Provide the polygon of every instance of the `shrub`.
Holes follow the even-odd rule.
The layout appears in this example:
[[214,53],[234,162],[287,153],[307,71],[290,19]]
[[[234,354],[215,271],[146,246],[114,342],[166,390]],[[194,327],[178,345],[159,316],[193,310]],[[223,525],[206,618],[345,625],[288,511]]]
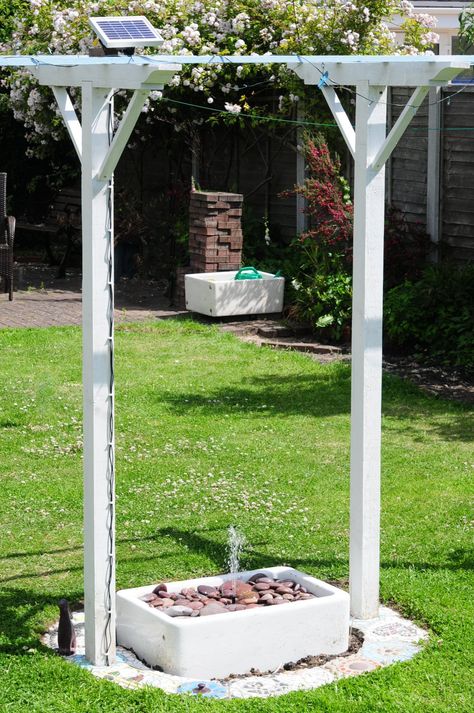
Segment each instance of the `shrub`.
[[419,281],[406,281],[388,292],[385,302],[385,333],[392,345],[415,351],[418,358],[447,365],[454,365],[462,368],[469,372],[474,372],[474,264],[461,267],[449,264],[427,267]]
[[408,222],[400,211],[390,207],[386,209],[384,244],[384,285],[386,291],[406,280],[419,280],[425,265],[429,247],[429,237],[423,224],[418,222]]
[[353,208],[349,198],[349,190],[346,182],[340,173],[340,162],[337,156],[332,157],[323,135],[305,138],[304,153],[307,165],[308,176],[303,184],[294,188],[293,192],[304,196],[306,201],[306,212],[309,217],[309,228],[293,243],[293,247],[297,268],[293,273],[290,315],[309,324],[313,330],[333,339],[341,340],[350,321],[352,292],[352,279],[350,275],[352,256],[352,222]]

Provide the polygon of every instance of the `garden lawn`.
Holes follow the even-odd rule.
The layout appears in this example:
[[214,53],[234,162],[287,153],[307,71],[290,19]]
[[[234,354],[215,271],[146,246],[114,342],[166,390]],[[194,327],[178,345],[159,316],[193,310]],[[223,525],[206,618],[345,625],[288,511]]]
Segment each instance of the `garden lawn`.
[[[395,377],[385,377],[383,407],[381,597],[432,631],[428,647],[411,661],[314,690],[271,699],[216,701],[167,695],[156,689],[124,690],[66,662],[39,643],[40,634],[58,616],[57,601],[65,596],[77,607],[82,593],[81,335],[77,328],[0,331],[1,382],[0,387],[0,712],[23,713],[127,712],[262,711],[285,713],[306,711],[357,712],[473,711],[472,663],[473,598],[471,553],[474,519],[467,500],[474,473],[473,414],[466,407],[429,397]],[[341,362],[323,366],[303,355],[259,348],[190,321],[119,326],[116,339],[117,587],[123,588],[226,571],[226,527],[235,523],[248,538],[241,567],[247,569],[286,564],[323,578],[346,580],[348,573],[349,441],[350,369]]]

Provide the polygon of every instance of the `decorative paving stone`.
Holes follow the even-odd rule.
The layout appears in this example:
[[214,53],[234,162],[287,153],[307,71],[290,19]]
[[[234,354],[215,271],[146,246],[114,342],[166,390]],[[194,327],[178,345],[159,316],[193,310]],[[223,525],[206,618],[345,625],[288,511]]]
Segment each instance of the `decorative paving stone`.
[[364,656],[377,662],[384,666],[397,662],[406,661],[412,658],[418,652],[419,648],[414,644],[404,641],[389,640],[391,642],[382,642],[370,641],[364,644],[362,648]]
[[393,638],[397,638],[407,640],[411,640],[417,635],[418,629],[417,627],[402,620],[396,621],[389,622],[370,628],[371,634],[375,637],[384,639]]
[[235,698],[250,698],[254,697],[263,698],[281,695],[292,690],[289,685],[278,678],[273,676],[265,677],[249,677],[237,680],[230,683],[229,688],[230,697]]
[[381,667],[380,663],[367,659],[356,654],[356,655],[343,658],[337,658],[324,665],[325,669],[334,674],[335,678],[340,678],[359,675],[363,673],[367,673]]
[[185,693],[207,698],[228,698],[228,688],[225,686],[215,681],[191,681],[180,685],[176,692],[181,693]]
[[[125,688],[134,689],[147,685],[158,688],[170,694],[185,693],[192,694],[199,684],[205,684],[206,691],[193,693],[197,696],[220,698],[263,698],[276,696],[299,690],[309,690],[345,678],[367,673],[396,662],[407,661],[422,649],[420,642],[428,637],[428,633],[387,607],[381,607],[379,618],[367,621],[354,619],[351,626],[364,632],[364,643],[357,653],[347,657],[336,657],[324,665],[278,672],[264,676],[246,676],[229,681],[206,681],[192,680],[153,670],[137,659],[131,651],[118,645],[115,664],[110,667],[98,667],[92,665],[85,659],[84,612],[73,612],[73,621],[76,632],[77,653],[64,659],[87,670],[96,677],[111,681]],[[57,624],[46,632],[42,640],[50,648],[57,649]],[[217,603],[211,600],[207,606],[215,607]]]

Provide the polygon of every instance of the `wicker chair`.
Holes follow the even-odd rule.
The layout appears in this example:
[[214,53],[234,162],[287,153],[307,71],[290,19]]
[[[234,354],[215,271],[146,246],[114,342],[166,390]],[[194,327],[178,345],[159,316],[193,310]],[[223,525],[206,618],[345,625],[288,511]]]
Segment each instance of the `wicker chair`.
[[4,282],[4,291],[9,293],[9,300],[13,300],[13,250],[16,222],[14,217],[6,215],[6,189],[7,173],[0,173],[0,277],[2,277]]

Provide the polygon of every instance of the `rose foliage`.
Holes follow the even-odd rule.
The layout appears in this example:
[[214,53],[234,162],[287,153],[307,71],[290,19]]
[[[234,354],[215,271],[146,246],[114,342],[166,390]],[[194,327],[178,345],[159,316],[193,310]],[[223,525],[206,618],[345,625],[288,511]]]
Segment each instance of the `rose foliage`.
[[[316,55],[417,53],[428,49],[437,38],[433,31],[433,18],[415,13],[408,0],[195,0],[70,0],[26,0],[25,10],[15,18],[11,36],[0,45],[0,52],[25,54],[44,53],[63,54],[86,53],[95,41],[87,17],[98,15],[145,15],[166,39],[160,50],[162,54],[298,54]],[[218,109],[231,121],[238,121],[242,115],[272,111],[270,106],[262,108],[261,91],[272,85],[279,97],[277,112],[287,113],[299,100],[304,87],[294,74],[283,66],[214,65],[188,67],[174,77],[162,96],[158,91],[144,108],[146,124],[151,125],[157,120],[170,120],[179,132],[185,121],[200,124],[212,113],[174,104],[172,100],[197,104],[212,110]],[[15,71],[3,80],[10,93],[10,102],[16,118],[23,122],[36,155],[47,152],[48,141],[64,136],[61,120],[49,90],[37,86],[27,71]],[[402,14],[405,44],[398,47],[386,21],[395,14]]]

